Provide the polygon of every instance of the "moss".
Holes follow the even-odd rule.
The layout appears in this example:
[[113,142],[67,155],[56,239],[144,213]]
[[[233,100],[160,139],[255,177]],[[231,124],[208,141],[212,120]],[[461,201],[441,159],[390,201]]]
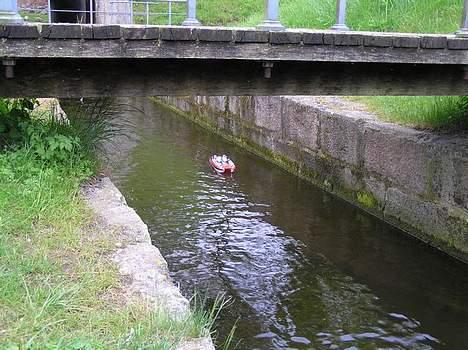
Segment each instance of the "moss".
[[356,196],[359,203],[364,206],[371,209],[378,209],[378,202],[372,194],[365,192],[357,192]]

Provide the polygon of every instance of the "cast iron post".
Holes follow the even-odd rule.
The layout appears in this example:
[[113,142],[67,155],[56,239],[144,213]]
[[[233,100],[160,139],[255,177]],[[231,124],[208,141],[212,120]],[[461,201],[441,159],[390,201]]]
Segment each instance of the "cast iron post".
[[265,19],[261,24],[256,27],[261,30],[272,31],[281,31],[286,28],[280,23],[279,18],[279,0],[265,0]]
[[183,21],[182,25],[187,26],[198,26],[202,24],[197,20],[196,15],[196,0],[187,0],[187,16],[185,20]]
[[349,29],[346,24],[346,0],[337,0],[336,15],[336,22],[334,26],[333,25],[331,29],[335,30],[344,31],[348,31]]
[[462,17],[462,21],[460,30],[457,32],[457,36],[464,37],[468,37],[468,0],[465,0],[464,3],[463,13]]

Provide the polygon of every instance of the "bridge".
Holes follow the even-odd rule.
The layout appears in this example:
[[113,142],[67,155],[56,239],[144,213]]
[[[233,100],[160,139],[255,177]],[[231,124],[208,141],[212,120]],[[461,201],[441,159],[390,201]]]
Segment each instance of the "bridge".
[[286,94],[307,95],[466,95],[468,90],[468,0],[466,0],[461,31],[455,34],[442,35],[358,32],[348,31],[339,5],[344,1],[338,0],[337,23],[333,29],[320,31],[308,30],[286,30],[277,19],[277,13],[268,12],[271,0],[267,0],[267,14],[265,22],[256,28],[199,27],[193,13],[188,13],[188,26],[146,26],[124,25],[68,24],[6,24],[0,27],[0,54],[4,71],[0,78],[0,96],[10,97],[29,96],[40,97],[44,96],[69,97],[175,95],[282,95]]

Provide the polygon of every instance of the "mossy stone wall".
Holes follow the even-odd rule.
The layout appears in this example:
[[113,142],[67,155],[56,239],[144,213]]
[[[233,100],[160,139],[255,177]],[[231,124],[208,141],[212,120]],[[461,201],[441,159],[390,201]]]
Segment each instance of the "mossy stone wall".
[[355,104],[342,99],[311,97],[270,97],[198,96],[194,97],[167,97],[158,99],[173,109],[209,129],[328,191],[337,195],[437,248],[468,263],[468,138],[464,135],[440,135],[382,122]]

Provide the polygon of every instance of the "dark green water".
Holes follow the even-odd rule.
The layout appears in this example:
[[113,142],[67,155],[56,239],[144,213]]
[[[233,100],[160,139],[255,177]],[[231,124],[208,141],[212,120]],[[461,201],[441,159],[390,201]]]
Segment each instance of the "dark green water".
[[[158,246],[167,260],[174,279],[188,296],[195,288],[212,298],[222,291],[233,300],[233,305],[226,310],[218,324],[222,338],[238,318],[236,338],[242,338],[241,349],[468,349],[468,267],[412,239],[390,226],[268,163],[168,112],[155,107],[147,100],[133,100],[133,104],[142,109],[146,115],[137,112],[126,115],[136,126],[130,141],[117,142],[120,153],[114,152],[113,180],[150,228],[154,244]],[[213,174],[208,165],[208,156],[214,153],[229,153],[235,161],[239,170],[232,178]]]

